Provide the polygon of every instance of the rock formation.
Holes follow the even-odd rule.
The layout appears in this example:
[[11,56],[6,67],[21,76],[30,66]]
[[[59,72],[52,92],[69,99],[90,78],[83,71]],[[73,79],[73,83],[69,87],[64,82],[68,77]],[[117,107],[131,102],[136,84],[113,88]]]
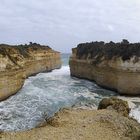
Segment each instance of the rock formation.
[[123,116],[128,117],[129,115],[130,110],[129,107],[128,102],[121,99],[119,99],[116,97],[113,97],[109,98],[104,98],[99,104],[98,108],[99,110],[102,109],[106,109],[113,110],[122,115]]
[[40,72],[49,71],[61,67],[60,53],[53,50],[50,47],[46,46],[42,46],[38,44],[34,43],[30,43],[29,45],[23,45],[13,46],[2,44],[0,46],[0,101],[5,99],[13,94],[14,94],[23,86],[25,79],[29,76],[36,74]]
[[124,40],[120,43],[116,43],[112,42],[108,43],[100,42],[96,42],[80,44],[76,47],[78,48],[73,48],[72,56],[71,56],[69,64],[70,64],[71,75],[74,76],[81,78],[85,78],[87,79],[96,81],[100,86],[118,91],[121,94],[135,95],[140,94],[140,43],[130,43],[126,40]]
[[[134,120],[130,118],[123,115],[122,112],[118,112],[118,111],[117,107],[112,110],[108,109],[94,110],[80,109],[67,108],[63,109],[62,109],[51,118],[43,125],[41,127],[32,129],[32,130],[20,132],[1,132],[0,136],[2,140],[29,140],[27,139],[33,140],[37,140],[39,139],[44,140],[48,139],[53,140],[61,140],[65,139],[74,140],[94,140],[92,139],[99,140],[140,140],[140,124]],[[113,106],[117,106],[120,104],[126,104],[126,102],[121,101],[123,100],[117,99],[112,98],[107,100],[110,101],[108,102],[113,101]],[[123,105],[123,109],[127,110],[127,105],[125,108]]]

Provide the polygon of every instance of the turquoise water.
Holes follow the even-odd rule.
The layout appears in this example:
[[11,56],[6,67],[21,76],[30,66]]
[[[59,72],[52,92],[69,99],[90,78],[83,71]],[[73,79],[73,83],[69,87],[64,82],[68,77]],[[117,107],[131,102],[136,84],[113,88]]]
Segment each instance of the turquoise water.
[[69,64],[69,58],[71,54],[66,53],[68,54],[61,54],[62,62],[63,66],[68,66]]
[[70,77],[70,72],[68,64],[68,61],[70,54],[63,54],[62,57],[63,65],[61,69],[58,69],[53,71],[49,73],[40,73],[35,76],[31,77],[30,77],[26,80],[24,85],[22,89],[15,95],[6,100],[7,101],[0,102],[0,130],[7,131],[17,131],[30,129],[35,127],[46,120],[46,119],[50,117],[61,108],[65,107],[69,107],[73,106],[77,107],[88,108],[93,109],[97,107],[99,102],[102,98],[107,97],[114,95],[117,95],[117,93],[101,88],[94,83],[89,81],[76,78]]

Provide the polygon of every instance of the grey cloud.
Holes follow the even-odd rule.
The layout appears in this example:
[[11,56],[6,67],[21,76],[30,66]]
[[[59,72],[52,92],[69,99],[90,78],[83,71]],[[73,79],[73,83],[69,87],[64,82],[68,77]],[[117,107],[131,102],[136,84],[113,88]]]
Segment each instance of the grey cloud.
[[3,43],[15,44],[24,43],[31,41],[44,44],[48,44],[55,49],[64,52],[70,52],[72,47],[75,47],[78,43],[83,42],[98,40],[111,41],[109,40],[118,41],[123,38],[128,38],[131,42],[139,41],[140,31],[140,0],[116,0],[118,1],[110,0],[74,0],[17,0],[0,0],[0,42]]

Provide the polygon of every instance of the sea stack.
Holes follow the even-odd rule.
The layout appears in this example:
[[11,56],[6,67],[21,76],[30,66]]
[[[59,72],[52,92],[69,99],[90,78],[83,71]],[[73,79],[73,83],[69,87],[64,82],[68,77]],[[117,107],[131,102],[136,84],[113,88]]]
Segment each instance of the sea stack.
[[111,42],[107,43],[101,42],[95,42],[79,44],[77,47],[72,49],[72,55],[69,62],[70,66],[71,75],[76,77],[83,78],[95,81],[97,84],[103,87],[118,91],[121,94],[133,95],[137,95],[140,94],[140,43],[130,43],[126,40],[121,41],[123,42],[117,43]]
[[28,44],[30,45],[21,45],[13,46],[2,44],[0,46],[0,101],[5,99],[14,94],[23,86],[25,79],[29,76],[39,73],[39,72],[50,71],[54,69],[62,67],[61,66],[61,62],[60,53],[51,49],[51,48],[47,46],[43,46],[39,44],[33,43]]

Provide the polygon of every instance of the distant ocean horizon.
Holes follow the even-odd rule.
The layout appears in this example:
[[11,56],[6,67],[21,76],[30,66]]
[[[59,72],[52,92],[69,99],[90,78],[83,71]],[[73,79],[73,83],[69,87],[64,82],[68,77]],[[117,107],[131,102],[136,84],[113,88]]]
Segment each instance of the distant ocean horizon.
[[61,53],[62,63],[63,66],[65,66],[69,65],[69,58],[71,55],[71,53]]

